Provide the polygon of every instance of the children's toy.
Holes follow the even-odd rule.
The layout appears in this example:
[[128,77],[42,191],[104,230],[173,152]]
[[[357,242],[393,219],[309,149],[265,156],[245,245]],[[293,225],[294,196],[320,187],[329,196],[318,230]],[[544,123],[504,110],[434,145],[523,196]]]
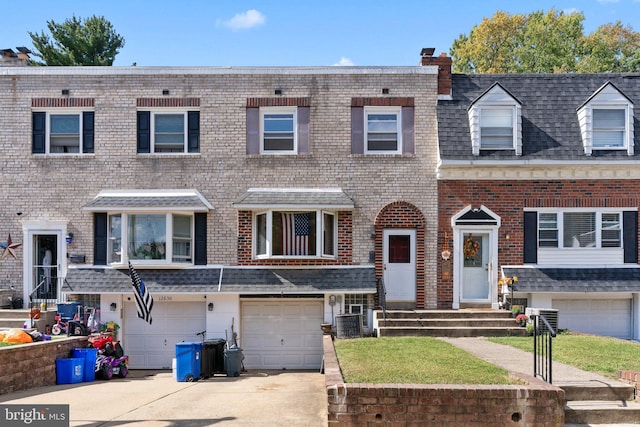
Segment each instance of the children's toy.
[[115,375],[122,378],[126,377],[128,373],[128,356],[124,355],[124,351],[119,342],[114,342],[111,336],[99,336],[97,337],[91,337],[89,340],[93,347],[98,349],[98,353],[96,361],[95,370],[96,374],[109,381]]

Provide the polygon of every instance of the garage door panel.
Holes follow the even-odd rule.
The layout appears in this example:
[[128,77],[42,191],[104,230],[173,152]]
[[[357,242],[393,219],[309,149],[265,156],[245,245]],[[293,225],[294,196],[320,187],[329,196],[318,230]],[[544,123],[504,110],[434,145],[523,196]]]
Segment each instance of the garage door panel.
[[559,323],[559,328],[580,332],[626,339],[631,338],[631,299],[589,299],[583,300],[579,299],[577,300],[553,300],[553,308],[558,309]]

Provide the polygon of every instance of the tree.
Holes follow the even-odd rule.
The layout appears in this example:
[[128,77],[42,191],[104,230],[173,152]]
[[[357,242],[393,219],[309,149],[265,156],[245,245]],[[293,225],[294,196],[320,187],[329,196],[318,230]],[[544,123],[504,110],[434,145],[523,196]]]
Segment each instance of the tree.
[[43,32],[39,34],[28,32],[36,49],[35,56],[41,58],[44,62],[37,62],[38,65],[60,66],[83,65],[111,66],[120,49],[124,46],[124,38],[115,32],[111,23],[103,17],[98,17],[94,15],[84,21],[75,17],[66,20],[61,25],[52,20],[46,23],[53,39]]
[[454,41],[450,53],[453,58],[453,71],[467,73],[543,73],[566,72],[623,72],[640,71],[640,34],[633,31],[631,27],[623,27],[621,23],[603,25],[587,37],[583,33],[584,16],[582,12],[563,13],[552,9],[548,12],[538,11],[527,15],[519,14],[510,15],[501,11],[495,13],[490,19],[485,17],[479,25],[474,26],[468,36],[464,34]]

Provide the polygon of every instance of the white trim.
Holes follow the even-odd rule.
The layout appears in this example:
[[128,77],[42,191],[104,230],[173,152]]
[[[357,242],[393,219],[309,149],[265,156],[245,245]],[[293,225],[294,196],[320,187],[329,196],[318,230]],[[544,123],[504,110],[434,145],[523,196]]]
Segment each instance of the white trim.
[[[260,118],[259,122],[260,154],[265,155],[294,155],[298,154],[298,117],[297,113],[298,107],[292,106],[294,107],[259,107],[259,114]],[[265,114],[291,114],[293,127],[292,133],[293,139],[293,146],[291,150],[266,150],[264,146],[264,119]]]
[[[146,153],[144,154],[164,155],[171,154],[175,155],[188,153],[188,141],[189,137],[188,130],[188,111],[187,107],[180,109],[172,109],[174,108],[166,109],[140,110],[141,111],[150,111],[150,153]],[[182,151],[160,152],[156,150],[156,141],[155,143],[156,135],[156,116],[165,116],[167,115],[182,115],[183,121],[183,131]]]
[[[363,131],[364,135],[364,154],[371,155],[377,155],[402,154],[403,150],[402,131],[402,107],[398,106],[387,106],[383,107],[375,106],[365,106],[363,115],[364,117]],[[368,125],[369,122],[368,117],[369,114],[394,114],[396,117],[396,150],[369,150],[369,143],[368,134],[369,136]]]

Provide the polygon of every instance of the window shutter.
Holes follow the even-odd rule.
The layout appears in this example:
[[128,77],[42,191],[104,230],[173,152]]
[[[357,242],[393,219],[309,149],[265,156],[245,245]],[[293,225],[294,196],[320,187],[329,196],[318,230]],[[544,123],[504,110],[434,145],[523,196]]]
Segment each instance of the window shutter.
[[523,259],[524,263],[528,263],[537,264],[537,212],[524,212],[524,250]]
[[636,264],[638,261],[637,250],[638,252],[637,236],[638,226],[637,228],[638,216],[638,211],[623,211],[623,234],[624,256],[624,263],[631,263]]
[[94,213],[94,265],[107,265],[107,248],[108,247],[107,232],[108,228],[107,213]]
[[84,153],[94,153],[94,112],[83,112],[83,120],[82,151]]
[[194,241],[194,265],[207,265],[207,248],[206,244],[207,240],[207,213],[194,213],[194,228],[195,232]]
[[246,140],[246,154],[251,155],[260,153],[260,117],[259,108],[246,108],[246,133],[247,131]]
[[401,116],[402,114],[402,154],[415,154],[414,141],[414,107],[402,107]]
[[150,153],[150,111],[137,111],[137,153]]
[[298,154],[306,154],[310,153],[310,140],[309,136],[310,120],[310,107],[298,107],[297,111],[298,143]]
[[200,113],[197,111],[188,111],[188,153],[195,153],[199,152],[199,131]]
[[32,112],[32,154],[45,154],[46,127],[46,112]]
[[364,107],[351,107],[351,154],[364,154]]

